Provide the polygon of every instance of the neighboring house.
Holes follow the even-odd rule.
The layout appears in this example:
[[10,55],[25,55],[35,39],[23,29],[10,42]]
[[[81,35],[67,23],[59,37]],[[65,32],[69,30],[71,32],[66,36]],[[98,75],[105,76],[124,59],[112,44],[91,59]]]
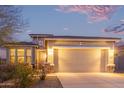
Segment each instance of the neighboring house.
[[117,72],[124,72],[124,42],[120,42],[116,45],[116,49],[115,62],[116,68],[115,68]]
[[9,43],[5,44],[5,46],[7,50],[7,63],[17,63],[15,62],[24,63],[28,63],[37,66],[38,63],[42,63],[46,62],[51,64],[54,65],[55,71],[58,72],[106,72],[110,70],[111,69],[107,67],[114,67],[114,48],[115,42],[121,41],[120,40],[120,38],[104,37],[98,37],[78,36],[55,36],[51,34],[30,34],[30,35],[33,40],[32,42],[27,42]]

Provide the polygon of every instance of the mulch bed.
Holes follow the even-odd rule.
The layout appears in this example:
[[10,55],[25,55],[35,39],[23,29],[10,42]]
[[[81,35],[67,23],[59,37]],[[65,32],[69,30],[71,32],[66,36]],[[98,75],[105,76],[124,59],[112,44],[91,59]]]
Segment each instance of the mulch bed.
[[61,83],[57,77],[58,76],[47,76],[45,80],[39,80],[36,84],[31,87],[33,88],[62,88],[62,84]]

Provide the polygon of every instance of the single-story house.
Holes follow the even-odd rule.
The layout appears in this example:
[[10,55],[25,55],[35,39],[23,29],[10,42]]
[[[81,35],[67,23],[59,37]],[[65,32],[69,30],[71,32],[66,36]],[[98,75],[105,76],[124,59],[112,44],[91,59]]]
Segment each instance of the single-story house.
[[[56,72],[104,72],[113,71],[115,65],[114,62],[114,51],[115,43],[121,40],[119,39],[121,38],[105,37],[99,37],[79,36],[57,36],[50,34],[29,34],[32,39],[32,42],[25,42],[7,43],[3,46],[7,48],[6,49],[7,63],[27,63],[37,66],[38,63],[42,63],[45,62],[49,63],[54,66]],[[109,68],[113,68],[112,70]]]

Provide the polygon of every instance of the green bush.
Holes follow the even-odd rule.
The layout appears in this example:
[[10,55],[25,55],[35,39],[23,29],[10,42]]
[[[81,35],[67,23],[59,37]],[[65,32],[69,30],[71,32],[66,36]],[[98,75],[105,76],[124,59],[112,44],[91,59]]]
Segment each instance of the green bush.
[[15,67],[15,71],[14,76],[15,82],[18,88],[19,87],[24,87],[22,88],[28,87],[32,84],[34,80],[33,79],[34,72],[30,66],[25,64],[17,64]]
[[15,81],[14,84],[15,82],[15,87],[25,87],[23,88],[28,87],[34,83],[34,78],[33,77],[35,73],[35,72],[32,68],[32,67],[26,64],[4,64],[0,65],[0,82],[3,82],[7,80],[11,79]]

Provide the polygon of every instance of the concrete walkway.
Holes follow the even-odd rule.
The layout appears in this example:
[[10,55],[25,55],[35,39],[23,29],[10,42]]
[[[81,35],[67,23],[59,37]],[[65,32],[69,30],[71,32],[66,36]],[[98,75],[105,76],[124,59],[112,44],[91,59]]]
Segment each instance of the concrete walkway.
[[106,73],[58,73],[56,74],[59,79],[61,83],[64,88],[124,88],[124,74],[107,73]]

